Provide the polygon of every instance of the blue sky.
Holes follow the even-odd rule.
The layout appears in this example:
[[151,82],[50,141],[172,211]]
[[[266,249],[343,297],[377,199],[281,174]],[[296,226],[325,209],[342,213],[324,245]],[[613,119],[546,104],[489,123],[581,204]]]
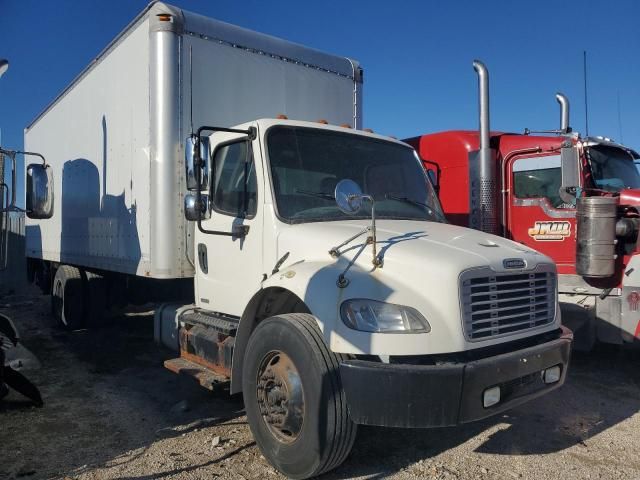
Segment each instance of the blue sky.
[[[402,2],[348,1],[307,2],[284,0],[271,2],[252,0],[234,1],[175,0],[171,2],[183,8],[258,31],[359,60],[365,69],[364,126],[400,138],[451,128],[477,128],[477,82],[470,62],[476,57],[484,61],[490,70],[492,128],[498,130],[549,129],[558,127],[559,115],[554,93],[561,90],[571,100],[571,126],[584,133],[582,50],[588,51],[589,133],[608,136],[640,150],[640,123],[636,112],[640,111],[640,3],[632,0],[567,2],[551,1],[522,2],[510,1],[406,1]],[[101,50],[148,3],[144,0],[56,0],[0,0],[0,57],[10,60],[10,68],[0,80],[0,125],[4,148],[22,148],[23,129]],[[620,100],[620,121],[618,114],[618,96]]]

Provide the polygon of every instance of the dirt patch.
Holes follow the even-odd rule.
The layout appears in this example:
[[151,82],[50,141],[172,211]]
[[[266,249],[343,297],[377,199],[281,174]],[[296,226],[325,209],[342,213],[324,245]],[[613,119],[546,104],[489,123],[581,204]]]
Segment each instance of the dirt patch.
[[[33,294],[0,298],[0,310],[13,318],[28,349],[36,355],[42,365],[39,369],[25,372],[41,389],[46,406],[35,409],[13,392],[0,405],[0,478],[43,479],[47,478],[112,479],[283,479],[264,459],[254,442],[244,417],[242,399],[206,390],[163,369],[162,362],[173,354],[153,344],[153,318],[151,312],[118,317],[113,325],[93,331],[64,332],[52,325],[47,297]],[[498,417],[455,428],[416,430],[361,428],[352,454],[341,468],[324,476],[328,479],[370,478],[413,479],[417,478],[576,479],[593,478],[640,479],[640,355],[636,352],[608,351],[574,357],[567,383],[562,389]]]

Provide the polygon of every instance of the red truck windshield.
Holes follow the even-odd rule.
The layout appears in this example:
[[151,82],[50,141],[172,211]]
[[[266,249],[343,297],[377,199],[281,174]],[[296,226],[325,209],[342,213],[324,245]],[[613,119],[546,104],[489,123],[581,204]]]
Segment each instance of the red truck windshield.
[[593,179],[597,188],[613,192],[617,192],[624,189],[640,189],[640,174],[636,168],[632,154],[623,149],[609,146],[600,145],[587,148],[587,154],[592,173]]

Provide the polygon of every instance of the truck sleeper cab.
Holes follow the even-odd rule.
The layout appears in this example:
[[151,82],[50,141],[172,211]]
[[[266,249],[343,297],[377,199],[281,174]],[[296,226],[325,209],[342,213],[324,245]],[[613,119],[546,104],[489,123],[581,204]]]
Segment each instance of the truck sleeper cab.
[[[564,383],[570,355],[571,333],[560,326],[555,268],[548,258],[526,247],[487,234],[442,223],[443,213],[414,151],[406,144],[373,134],[308,122],[264,119],[229,129],[203,128],[203,136],[188,139],[186,164],[191,192],[185,199],[185,214],[197,223],[194,238],[198,255],[195,278],[196,304],[164,309],[157,314],[157,336],[164,344],[181,352],[179,357],[166,363],[172,371],[192,375],[209,389],[229,381],[231,393],[242,392],[251,429],[267,459],[292,478],[306,478],[334,468],[346,458],[355,438],[356,424],[405,427],[429,427],[455,425],[487,417],[553,390]],[[357,206],[346,214],[337,201],[341,197]],[[343,192],[346,178],[363,190]]]

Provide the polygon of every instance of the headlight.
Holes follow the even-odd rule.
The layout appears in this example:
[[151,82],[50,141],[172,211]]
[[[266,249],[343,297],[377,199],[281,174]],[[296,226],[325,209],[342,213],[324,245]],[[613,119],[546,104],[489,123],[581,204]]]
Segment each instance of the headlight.
[[431,329],[428,322],[416,309],[406,306],[398,305],[365,299],[353,299],[344,301],[341,305],[340,310],[342,321],[350,328],[362,331],[384,333],[428,333]]

